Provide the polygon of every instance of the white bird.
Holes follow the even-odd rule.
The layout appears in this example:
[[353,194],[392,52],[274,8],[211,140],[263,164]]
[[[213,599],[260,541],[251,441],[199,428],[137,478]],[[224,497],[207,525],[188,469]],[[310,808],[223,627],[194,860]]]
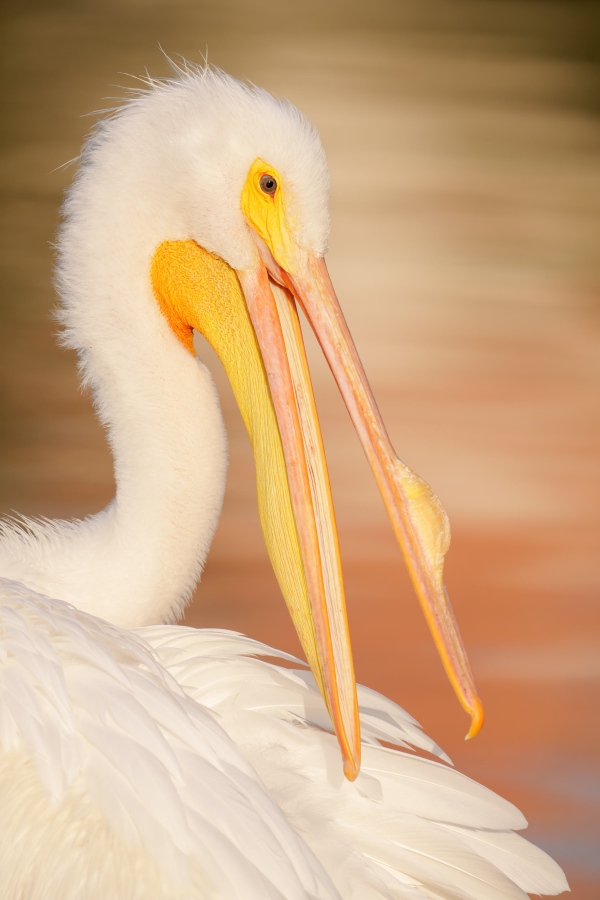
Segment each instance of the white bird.
[[[445,514],[432,491],[394,455],[323,263],[329,229],[327,165],[317,132],[292,105],[214,70],[189,68],[141,93],[93,131],[65,206],[57,266],[65,344],[78,350],[83,380],[91,389],[115,457],[116,497],[103,512],[78,522],[5,521],[0,544],[0,891],[3,900],[185,900],[204,898],[410,898],[496,900],[569,889],[557,864],[513,832],[527,823],[511,804],[445,765],[379,744],[418,747],[447,760],[404,711],[372,690],[355,688],[334,519],[325,462],[294,299],[302,305],[333,370],[376,477],[446,669],[477,732],[483,715],[441,578],[449,536]],[[199,578],[219,517],[226,472],[226,438],[213,381],[193,352],[193,329],[204,333],[224,363],[252,441],[262,528],[271,560],[312,671],[270,664],[256,656],[292,658],[235,633],[173,627]]]

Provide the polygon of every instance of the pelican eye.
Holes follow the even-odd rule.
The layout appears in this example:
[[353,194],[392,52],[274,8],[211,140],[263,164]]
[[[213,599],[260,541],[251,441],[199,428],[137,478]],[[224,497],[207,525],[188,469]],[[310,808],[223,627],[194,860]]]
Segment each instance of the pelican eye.
[[265,174],[260,177],[259,184],[260,187],[263,192],[270,195],[274,195],[277,189],[277,180],[271,175]]

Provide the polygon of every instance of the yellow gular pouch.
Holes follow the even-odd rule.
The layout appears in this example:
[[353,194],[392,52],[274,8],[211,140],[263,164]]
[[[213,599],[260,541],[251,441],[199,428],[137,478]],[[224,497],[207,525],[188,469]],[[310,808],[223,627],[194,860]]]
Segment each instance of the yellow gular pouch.
[[309,608],[308,590],[293,510],[280,434],[260,350],[236,273],[226,262],[205,250],[192,240],[163,242],[155,251],[151,267],[151,281],[157,303],[175,335],[194,356],[193,328],[203,334],[220,358],[230,382],[252,444],[256,466],[257,496],[262,531],[274,571],[297,631],[305,654],[322,692],[324,688],[320,672],[314,624],[305,611]]
[[[278,171],[259,157],[251,166],[241,196],[241,208],[247,221],[266,244],[278,264],[287,271],[293,271],[294,267],[295,248],[290,233],[290,224],[283,181]],[[276,187],[273,193],[265,192],[261,187],[261,180],[265,175],[275,179]]]

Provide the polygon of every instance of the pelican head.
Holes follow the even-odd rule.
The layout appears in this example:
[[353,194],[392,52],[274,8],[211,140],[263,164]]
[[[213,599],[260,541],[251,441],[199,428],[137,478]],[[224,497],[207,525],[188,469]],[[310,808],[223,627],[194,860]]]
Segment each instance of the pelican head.
[[[67,203],[69,236],[74,240],[85,209],[109,233],[115,255],[126,241],[170,341],[180,354],[193,354],[193,330],[203,333],[224,364],[251,439],[256,462],[259,511],[268,552],[308,661],[327,704],[343,754],[346,776],[356,778],[360,764],[360,740],[354,676],[335,520],[319,426],[297,312],[301,306],[327,358],[369,460],[441,657],[462,705],[472,715],[471,735],[481,726],[482,711],[441,576],[449,538],[448,520],[436,496],[394,453],[330,281],[324,258],[329,234],[329,174],[318,132],[294,106],[209,68],[187,70],[174,80],[154,84],[97,131],[89,144],[77,191]],[[84,347],[94,325],[71,304],[68,327],[78,331],[78,348]],[[93,239],[79,246],[79,256],[94,254]],[[122,317],[128,298],[112,297]],[[110,184],[110,207],[98,186]],[[141,318],[141,308],[131,312],[132,320]],[[132,236],[141,221],[143,236]]]

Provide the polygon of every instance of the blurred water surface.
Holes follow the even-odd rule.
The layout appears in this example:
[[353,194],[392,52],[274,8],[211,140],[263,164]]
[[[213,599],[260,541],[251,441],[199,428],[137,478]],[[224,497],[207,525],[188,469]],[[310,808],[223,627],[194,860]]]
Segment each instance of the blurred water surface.
[[[394,545],[374,484],[325,366],[308,338],[339,520],[358,677],[408,708],[463,770],[504,793],[526,812],[532,838],[553,852],[566,869],[576,898],[590,900],[600,894],[598,765],[599,607],[599,303],[600,167],[597,6],[586,2],[328,2],[97,1],[3,4],[2,163],[0,495],[2,511],[70,517],[94,512],[110,499],[113,489],[110,458],[87,398],[78,393],[74,357],[54,346],[51,245],[61,194],[73,175],[59,166],[77,155],[92,110],[110,107],[135,81],[121,73],[167,75],[168,65],[158,46],[198,62],[207,46],[211,62],[293,100],[319,126],[329,158],[333,182],[330,270],[394,443],[401,457],[433,485],[449,512],[454,532],[446,579],[487,709],[487,725],[474,743],[462,743],[466,723],[447,686]],[[230,437],[230,474],[224,512],[201,586],[185,620],[191,624],[236,628],[295,652],[298,648],[263,549],[257,520],[251,453],[229,388],[208,348],[199,339],[198,350],[216,372]]]

